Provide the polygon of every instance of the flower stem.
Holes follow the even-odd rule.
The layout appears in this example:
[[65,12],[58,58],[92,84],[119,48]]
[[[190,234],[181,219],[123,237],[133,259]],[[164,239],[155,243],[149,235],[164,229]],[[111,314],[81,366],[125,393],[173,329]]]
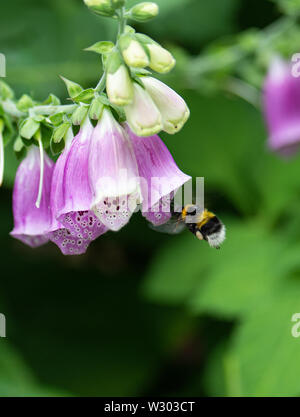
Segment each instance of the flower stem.
[[32,108],[33,113],[36,115],[54,115],[52,114],[63,112],[71,114],[77,107],[77,105],[76,104],[72,104],[70,105],[66,105],[54,106],[48,105],[50,106],[36,106]]
[[40,176],[39,187],[38,196],[36,202],[36,207],[39,208],[40,208],[41,201],[42,197],[44,174],[44,153],[43,146],[41,138],[41,134],[39,130],[38,135],[38,139],[40,154]]
[[125,16],[125,9],[124,7],[119,11],[118,15],[119,27],[118,35],[118,39],[125,31],[126,23],[127,20]]
[[18,110],[16,104],[11,100],[6,100],[1,103],[4,111],[11,116],[16,118],[20,118],[25,116],[25,113],[22,112]]

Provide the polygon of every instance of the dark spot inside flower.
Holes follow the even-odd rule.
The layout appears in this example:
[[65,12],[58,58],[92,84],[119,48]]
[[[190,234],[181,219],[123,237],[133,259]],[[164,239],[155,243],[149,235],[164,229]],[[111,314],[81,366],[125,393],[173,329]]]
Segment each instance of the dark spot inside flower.
[[116,210],[119,211],[120,210],[120,206],[117,206]]
[[81,218],[84,214],[84,212],[80,211],[78,213],[80,217],[81,215]]

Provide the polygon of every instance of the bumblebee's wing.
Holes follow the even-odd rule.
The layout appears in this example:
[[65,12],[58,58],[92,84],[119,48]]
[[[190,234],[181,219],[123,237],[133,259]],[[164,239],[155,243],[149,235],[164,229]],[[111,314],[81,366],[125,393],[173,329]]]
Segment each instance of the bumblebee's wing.
[[155,231],[157,232],[169,234],[175,235],[173,234],[180,234],[186,227],[184,222],[177,216],[178,217],[172,217],[169,221],[164,224],[159,226],[155,226],[151,224],[150,223],[150,228]]

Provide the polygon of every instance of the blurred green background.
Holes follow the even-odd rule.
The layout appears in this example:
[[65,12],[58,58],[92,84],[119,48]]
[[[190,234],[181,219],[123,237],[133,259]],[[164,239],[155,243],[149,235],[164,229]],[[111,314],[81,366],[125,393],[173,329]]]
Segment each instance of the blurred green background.
[[[296,396],[300,394],[300,339],[291,337],[292,315],[300,311],[300,157],[285,162],[269,152],[266,145],[266,133],[262,116],[254,107],[225,93],[205,94],[195,75],[191,83],[189,66],[209,43],[230,38],[249,28],[264,28],[280,16],[274,3],[262,0],[158,0],[162,10],[159,18],[138,28],[172,49],[178,59],[178,69],[164,79],[183,95],[190,107],[192,116],[183,131],[174,137],[163,137],[181,169],[191,176],[205,176],[206,205],[220,216],[227,226],[228,239],[220,251],[212,250],[188,233],[178,236],[166,236],[153,232],[140,215],[135,215],[128,226],[118,233],[108,233],[92,244],[85,256],[64,258],[53,244],[33,251],[8,236],[12,228],[11,189],[17,163],[11,150],[7,156],[6,185],[0,192],[1,267],[0,290],[0,311],[7,317],[7,339],[0,339],[0,396],[70,395],[81,396],[241,396]],[[96,85],[101,69],[99,58],[82,50],[98,40],[109,40],[115,36],[116,28],[110,21],[92,15],[80,0],[12,0],[1,3],[0,50],[7,58],[7,81],[18,94],[30,93],[40,101],[51,92],[65,100],[66,90],[58,76],[63,75],[87,87]]]

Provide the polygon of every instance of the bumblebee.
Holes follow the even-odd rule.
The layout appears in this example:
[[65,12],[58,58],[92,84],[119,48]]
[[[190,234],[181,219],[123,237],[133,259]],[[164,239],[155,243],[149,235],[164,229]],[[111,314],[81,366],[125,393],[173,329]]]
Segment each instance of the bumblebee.
[[206,209],[202,210],[197,205],[190,204],[182,208],[181,212],[174,212],[174,208],[172,211],[172,218],[166,223],[160,226],[154,227],[154,229],[164,233],[175,234],[181,233],[186,228],[196,236],[200,240],[204,240],[208,242],[209,246],[216,249],[220,249],[220,246],[224,241],[226,237],[226,230],[225,226],[219,218],[213,213]]

